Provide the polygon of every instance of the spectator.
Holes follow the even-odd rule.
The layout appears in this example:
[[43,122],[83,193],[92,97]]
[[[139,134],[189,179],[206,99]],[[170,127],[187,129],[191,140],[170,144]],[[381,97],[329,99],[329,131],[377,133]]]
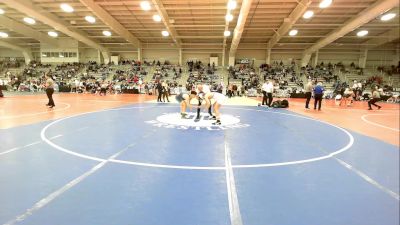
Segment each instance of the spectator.
[[321,82],[319,82],[314,88],[314,110],[316,110],[317,106],[317,102],[318,104],[318,110],[321,110],[322,101],[322,97],[323,95],[324,89]]
[[307,84],[305,88],[306,106],[305,104],[305,108],[308,109],[309,109],[309,103],[311,99],[312,95],[313,85],[313,81],[310,79],[309,79]]
[[368,106],[369,106],[368,110],[372,110],[371,104],[372,105],[373,105],[377,107],[378,109],[382,109],[380,108],[382,107],[376,104],[375,103],[379,101],[380,101],[380,94],[378,88],[378,86],[376,86],[373,88],[372,95],[372,100],[371,98],[368,102]]

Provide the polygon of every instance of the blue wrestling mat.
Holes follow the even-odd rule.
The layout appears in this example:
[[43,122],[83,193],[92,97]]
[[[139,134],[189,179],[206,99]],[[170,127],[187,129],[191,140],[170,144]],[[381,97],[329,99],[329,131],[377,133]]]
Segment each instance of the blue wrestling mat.
[[144,104],[87,113],[46,122],[4,130],[0,130],[0,224],[47,225],[255,225],[399,225],[399,151],[397,147],[325,122],[306,117],[283,109],[267,109],[262,107],[222,106],[222,126],[214,126],[206,113],[196,122],[194,113],[189,113],[188,119],[181,119],[178,105]]

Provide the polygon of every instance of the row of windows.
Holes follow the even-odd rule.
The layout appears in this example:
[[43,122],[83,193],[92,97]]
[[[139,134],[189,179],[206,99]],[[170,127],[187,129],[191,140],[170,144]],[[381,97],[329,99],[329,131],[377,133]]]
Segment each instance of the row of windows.
[[42,52],[42,57],[47,58],[75,58],[77,57],[77,53],[75,52]]

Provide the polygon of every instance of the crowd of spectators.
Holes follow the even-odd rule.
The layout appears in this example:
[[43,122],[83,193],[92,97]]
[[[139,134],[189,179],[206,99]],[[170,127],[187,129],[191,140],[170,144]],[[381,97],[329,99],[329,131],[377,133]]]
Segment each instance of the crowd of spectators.
[[194,90],[197,83],[198,84],[205,84],[209,85],[211,90],[221,92],[223,88],[223,85],[221,81],[220,83],[220,77],[216,74],[217,69],[214,63],[205,65],[200,61],[198,61],[188,60],[187,63],[189,75],[185,86],[187,91]]
[[228,72],[228,95],[230,98],[232,92],[232,96],[240,95],[246,91],[253,88],[257,88],[260,84],[260,79],[254,68],[248,64],[238,64],[233,67],[229,67]]
[[292,63],[289,65],[284,65],[282,61],[279,63],[275,60],[271,65],[265,64],[261,65],[260,68],[261,73],[264,80],[264,81],[268,80],[272,80],[279,88],[279,89],[284,90],[289,88],[289,82],[294,83],[300,88],[304,88],[303,82],[302,78],[298,75],[296,73],[295,69],[295,65],[296,64]]
[[191,84],[200,83],[208,83],[212,84],[218,80],[219,76],[215,73],[217,70],[214,63],[212,64],[208,63],[208,66],[204,65],[201,61],[196,61],[189,60],[187,63],[189,75],[187,82]]
[[1,61],[0,62],[0,71],[5,69],[12,68],[18,68],[20,67],[24,64],[23,60],[3,60]]
[[337,74],[335,74],[335,69],[336,67],[340,67],[343,65],[340,63],[336,64],[338,65],[333,65],[333,64],[329,62],[326,66],[323,61],[319,64],[314,67],[308,65],[304,67],[301,68],[300,75],[304,75],[309,78],[315,80],[319,78],[323,78],[323,81],[326,83],[337,82],[338,78]]
[[151,77],[155,80],[168,79],[172,78],[172,80],[177,80],[181,78],[182,73],[182,69],[179,65],[175,65],[165,64],[159,66],[157,65],[153,74],[153,77]]
[[[133,60],[121,60],[118,65],[110,64],[99,64],[95,62],[81,63],[65,63],[57,65],[43,64],[33,61],[17,73],[3,68],[21,68],[22,61],[17,60],[0,62],[6,79],[0,79],[0,86],[7,86],[9,90],[34,92],[44,90],[45,74],[49,74],[56,82],[56,89],[81,93],[142,93],[158,95],[159,91],[175,94],[185,89],[190,91],[199,83],[209,84],[212,90],[221,92],[224,88],[224,83],[215,73],[217,69],[214,64],[205,65],[200,61],[187,61],[189,76],[186,84],[181,85],[178,81],[184,69],[178,65],[172,65],[167,61],[140,62]],[[226,93],[228,97],[246,95],[250,92],[259,92],[262,80],[272,80],[276,90],[300,93],[304,92],[303,80],[312,79],[315,83],[321,82],[325,85],[330,84],[333,89],[333,94],[340,94],[345,89],[357,90],[358,96],[362,96],[365,91],[376,85],[380,86],[385,92],[393,92],[393,87],[384,83],[383,76],[372,76],[356,81],[348,83],[340,79],[336,73],[338,69],[347,71],[342,63],[335,64],[322,62],[315,67],[309,66],[303,67],[296,71],[297,66],[293,63],[287,65],[275,61],[271,65],[263,64],[258,68],[261,73],[257,74],[254,68],[248,64],[238,64],[228,69],[228,84],[226,88]],[[144,79],[152,65],[154,69],[151,81],[145,83]],[[357,69],[353,62],[349,68]],[[393,66],[392,71],[398,70]],[[293,89],[293,84],[298,87]],[[163,89],[159,89],[160,83]]]

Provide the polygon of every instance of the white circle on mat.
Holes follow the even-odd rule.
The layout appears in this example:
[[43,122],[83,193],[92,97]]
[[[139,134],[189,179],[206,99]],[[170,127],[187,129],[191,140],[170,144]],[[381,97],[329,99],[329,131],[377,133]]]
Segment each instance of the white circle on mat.
[[[162,164],[138,162],[132,161],[113,159],[105,159],[79,153],[68,149],[58,145],[53,142],[47,138],[46,133],[47,129],[56,124],[60,122],[71,118],[89,114],[97,112],[87,112],[79,115],[76,115],[59,119],[50,123],[41,130],[41,139],[48,144],[57,150],[78,157],[95,161],[102,162],[108,162],[138,166],[157,168],[175,169],[192,170],[226,170],[226,166],[196,166],[176,165]],[[351,133],[344,129],[340,127],[330,123],[307,117],[299,115],[286,113],[277,111],[270,111],[251,109],[247,108],[233,107],[225,107],[231,109],[235,109],[249,111],[254,111],[268,113],[278,114],[295,117],[318,122],[338,129],[347,135],[349,140],[347,144],[339,149],[332,151],[324,155],[307,159],[290,161],[272,163],[258,164],[247,164],[231,165],[232,168],[242,169],[249,168],[261,168],[270,167],[285,166],[309,163],[323,160],[331,158],[350,149],[354,142],[354,138]],[[125,110],[136,109],[151,108],[153,107],[140,107],[118,108],[114,109],[103,110],[99,112]],[[224,146],[227,148],[227,145]]]

